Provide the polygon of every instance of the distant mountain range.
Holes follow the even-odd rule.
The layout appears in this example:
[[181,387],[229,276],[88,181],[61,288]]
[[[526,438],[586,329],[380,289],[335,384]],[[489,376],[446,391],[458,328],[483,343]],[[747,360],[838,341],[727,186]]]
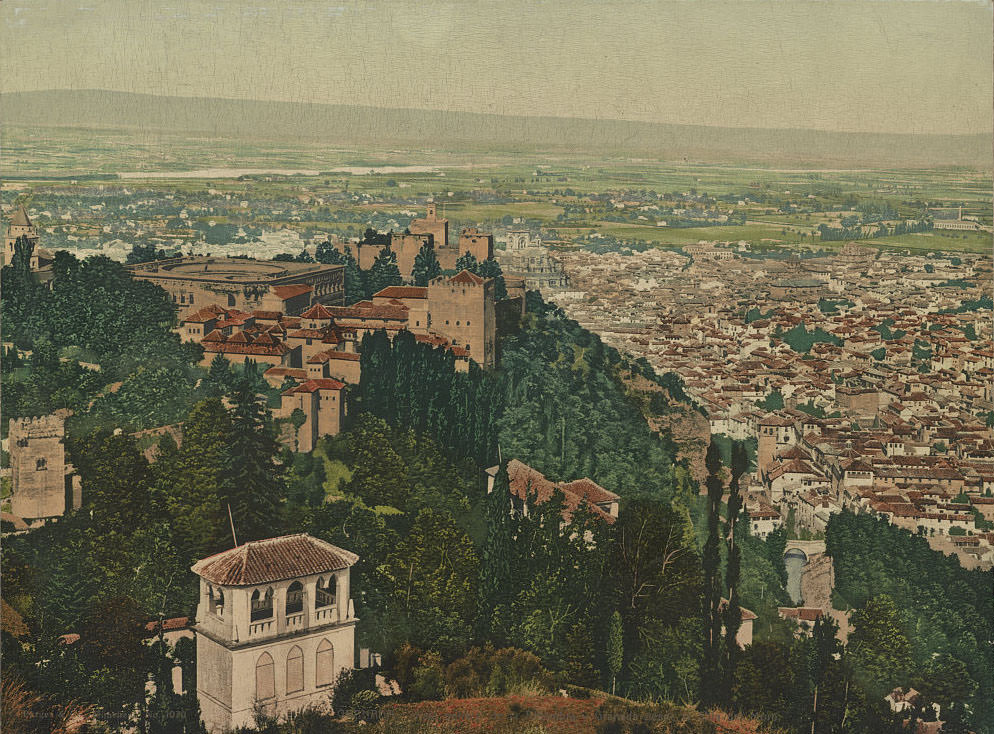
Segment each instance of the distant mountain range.
[[472,152],[544,152],[656,158],[673,161],[840,165],[848,167],[877,166],[909,167],[956,166],[984,169],[992,167],[992,135],[963,135],[851,134],[820,131],[715,127],[606,120],[518,116],[321,104],[158,96],[95,90],[50,90],[0,94],[0,124],[73,128],[138,129],[160,133],[261,141],[304,142],[343,146],[397,147]]

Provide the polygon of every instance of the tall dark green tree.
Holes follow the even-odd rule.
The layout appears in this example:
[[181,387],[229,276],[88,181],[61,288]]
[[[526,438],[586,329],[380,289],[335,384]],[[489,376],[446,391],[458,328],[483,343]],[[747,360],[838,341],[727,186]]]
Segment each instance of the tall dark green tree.
[[171,461],[169,456],[163,455],[152,468],[157,475],[156,488],[170,522],[176,545],[186,559],[197,559],[231,546],[227,509],[221,505],[221,497],[224,492],[224,469],[231,460],[229,454],[229,440],[232,430],[232,417],[218,398],[212,398],[196,404],[184,420],[182,446],[176,450]]
[[429,281],[441,274],[442,269],[438,261],[433,243],[427,241],[420,249],[415,258],[412,271],[412,275],[415,285],[423,287],[428,285]]
[[720,451],[716,442],[712,441],[707,450],[705,463],[708,474],[705,482],[707,491],[707,534],[702,557],[704,580],[704,595],[703,600],[705,624],[704,650],[701,666],[701,684],[700,699],[704,705],[718,704],[721,694],[721,664],[722,654],[721,631],[721,600],[722,588],[719,528],[720,522],[720,510],[723,488],[720,472],[722,465]]
[[380,251],[366,276],[367,280],[367,297],[370,297],[384,288],[395,285],[400,285],[403,281],[398,267],[396,255],[388,245]]
[[482,553],[477,624],[477,639],[493,641],[497,644],[503,644],[507,636],[507,616],[510,612],[512,588],[511,568],[513,551],[513,532],[511,514],[511,498],[507,462],[502,462],[494,480],[493,488],[486,498],[486,515],[487,529]]
[[479,263],[475,272],[482,277],[495,279],[495,300],[503,300],[507,298],[507,290],[500,264],[493,258],[489,258]]
[[150,486],[149,465],[133,437],[124,433],[112,434],[108,431],[98,431],[71,445],[71,454],[85,489],[83,493],[84,509],[90,512],[104,535],[108,546],[112,548],[114,544],[111,538],[116,534],[125,536],[147,521],[149,509],[148,497]]
[[729,602],[723,614],[723,624],[725,631],[723,669],[723,687],[722,694],[724,701],[731,701],[735,674],[736,661],[739,651],[737,636],[742,621],[739,584],[741,569],[741,549],[736,542],[736,525],[742,509],[742,497],[740,489],[740,477],[747,471],[749,464],[748,455],[744,444],[740,440],[732,443],[731,456],[731,477],[729,485],[729,497],[726,510],[725,537],[727,547],[726,584],[729,594]]
[[212,360],[209,366],[207,378],[204,381],[203,386],[206,393],[212,397],[220,397],[228,393],[233,386],[234,377],[229,362],[222,354],[218,353]]
[[324,264],[338,264],[343,265],[347,262],[344,254],[333,246],[329,240],[325,240],[317,245],[315,252],[315,258],[317,262]]
[[231,413],[231,426],[227,460],[223,477],[222,500],[230,507],[239,543],[271,536],[278,533],[280,522],[280,505],[283,494],[283,467],[277,460],[280,448],[273,423],[264,398],[255,392],[254,378],[245,374],[237,383],[231,398],[234,404]]
[[366,294],[365,275],[359,265],[357,260],[352,251],[351,247],[346,246],[344,255],[345,299],[347,304],[352,304],[364,299]]
[[455,269],[458,271],[467,270],[471,272],[476,273],[479,267],[479,264],[476,258],[472,253],[467,251],[457,259]]

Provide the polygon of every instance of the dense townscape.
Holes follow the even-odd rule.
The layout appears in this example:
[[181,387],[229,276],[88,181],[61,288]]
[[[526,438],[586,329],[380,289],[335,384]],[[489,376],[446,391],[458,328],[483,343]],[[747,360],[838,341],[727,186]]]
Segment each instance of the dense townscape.
[[0,730],[12,734],[994,734],[994,217],[992,185],[994,6],[990,2],[773,0],[502,2],[261,0],[176,2],[7,0],[0,4],[0,454]]
[[994,405],[992,401],[991,258],[983,255],[887,253],[850,242],[837,253],[803,257],[752,253],[747,243],[702,242],[680,250],[598,254],[582,251],[559,254],[573,288],[554,297],[568,314],[618,348],[647,359],[657,371],[678,373],[688,394],[706,408],[712,433],[753,442],[759,455],[751,493],[757,528],[768,532],[789,516],[798,527],[820,537],[831,515],[845,509],[876,513],[898,526],[926,534],[932,547],[957,555],[967,567],[991,568],[994,512]]

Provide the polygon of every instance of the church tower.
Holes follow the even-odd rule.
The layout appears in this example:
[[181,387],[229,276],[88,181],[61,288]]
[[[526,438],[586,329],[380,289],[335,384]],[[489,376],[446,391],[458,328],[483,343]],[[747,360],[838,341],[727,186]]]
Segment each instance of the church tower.
[[276,717],[315,704],[325,704],[338,674],[354,667],[356,617],[350,594],[350,570],[359,556],[304,533],[250,542],[196,562],[191,569],[200,577],[200,600],[196,616],[197,648],[197,690],[203,721],[212,734],[252,725],[255,706]]
[[36,271],[39,267],[39,238],[36,230],[31,222],[23,205],[20,204],[8,223],[4,241],[3,265],[8,265],[12,263],[15,251],[15,245],[18,238],[26,236],[33,245],[30,267]]

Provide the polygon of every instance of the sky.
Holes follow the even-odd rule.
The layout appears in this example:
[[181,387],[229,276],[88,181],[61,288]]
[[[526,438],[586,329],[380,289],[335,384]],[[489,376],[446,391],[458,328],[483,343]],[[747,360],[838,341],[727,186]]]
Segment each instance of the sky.
[[994,12],[990,2],[959,0],[564,0],[379,0],[366,2],[287,0],[1,0],[0,13],[0,92],[51,89],[102,89],[166,95],[259,99],[741,127],[818,129],[838,131],[943,134],[986,133],[992,130]]

